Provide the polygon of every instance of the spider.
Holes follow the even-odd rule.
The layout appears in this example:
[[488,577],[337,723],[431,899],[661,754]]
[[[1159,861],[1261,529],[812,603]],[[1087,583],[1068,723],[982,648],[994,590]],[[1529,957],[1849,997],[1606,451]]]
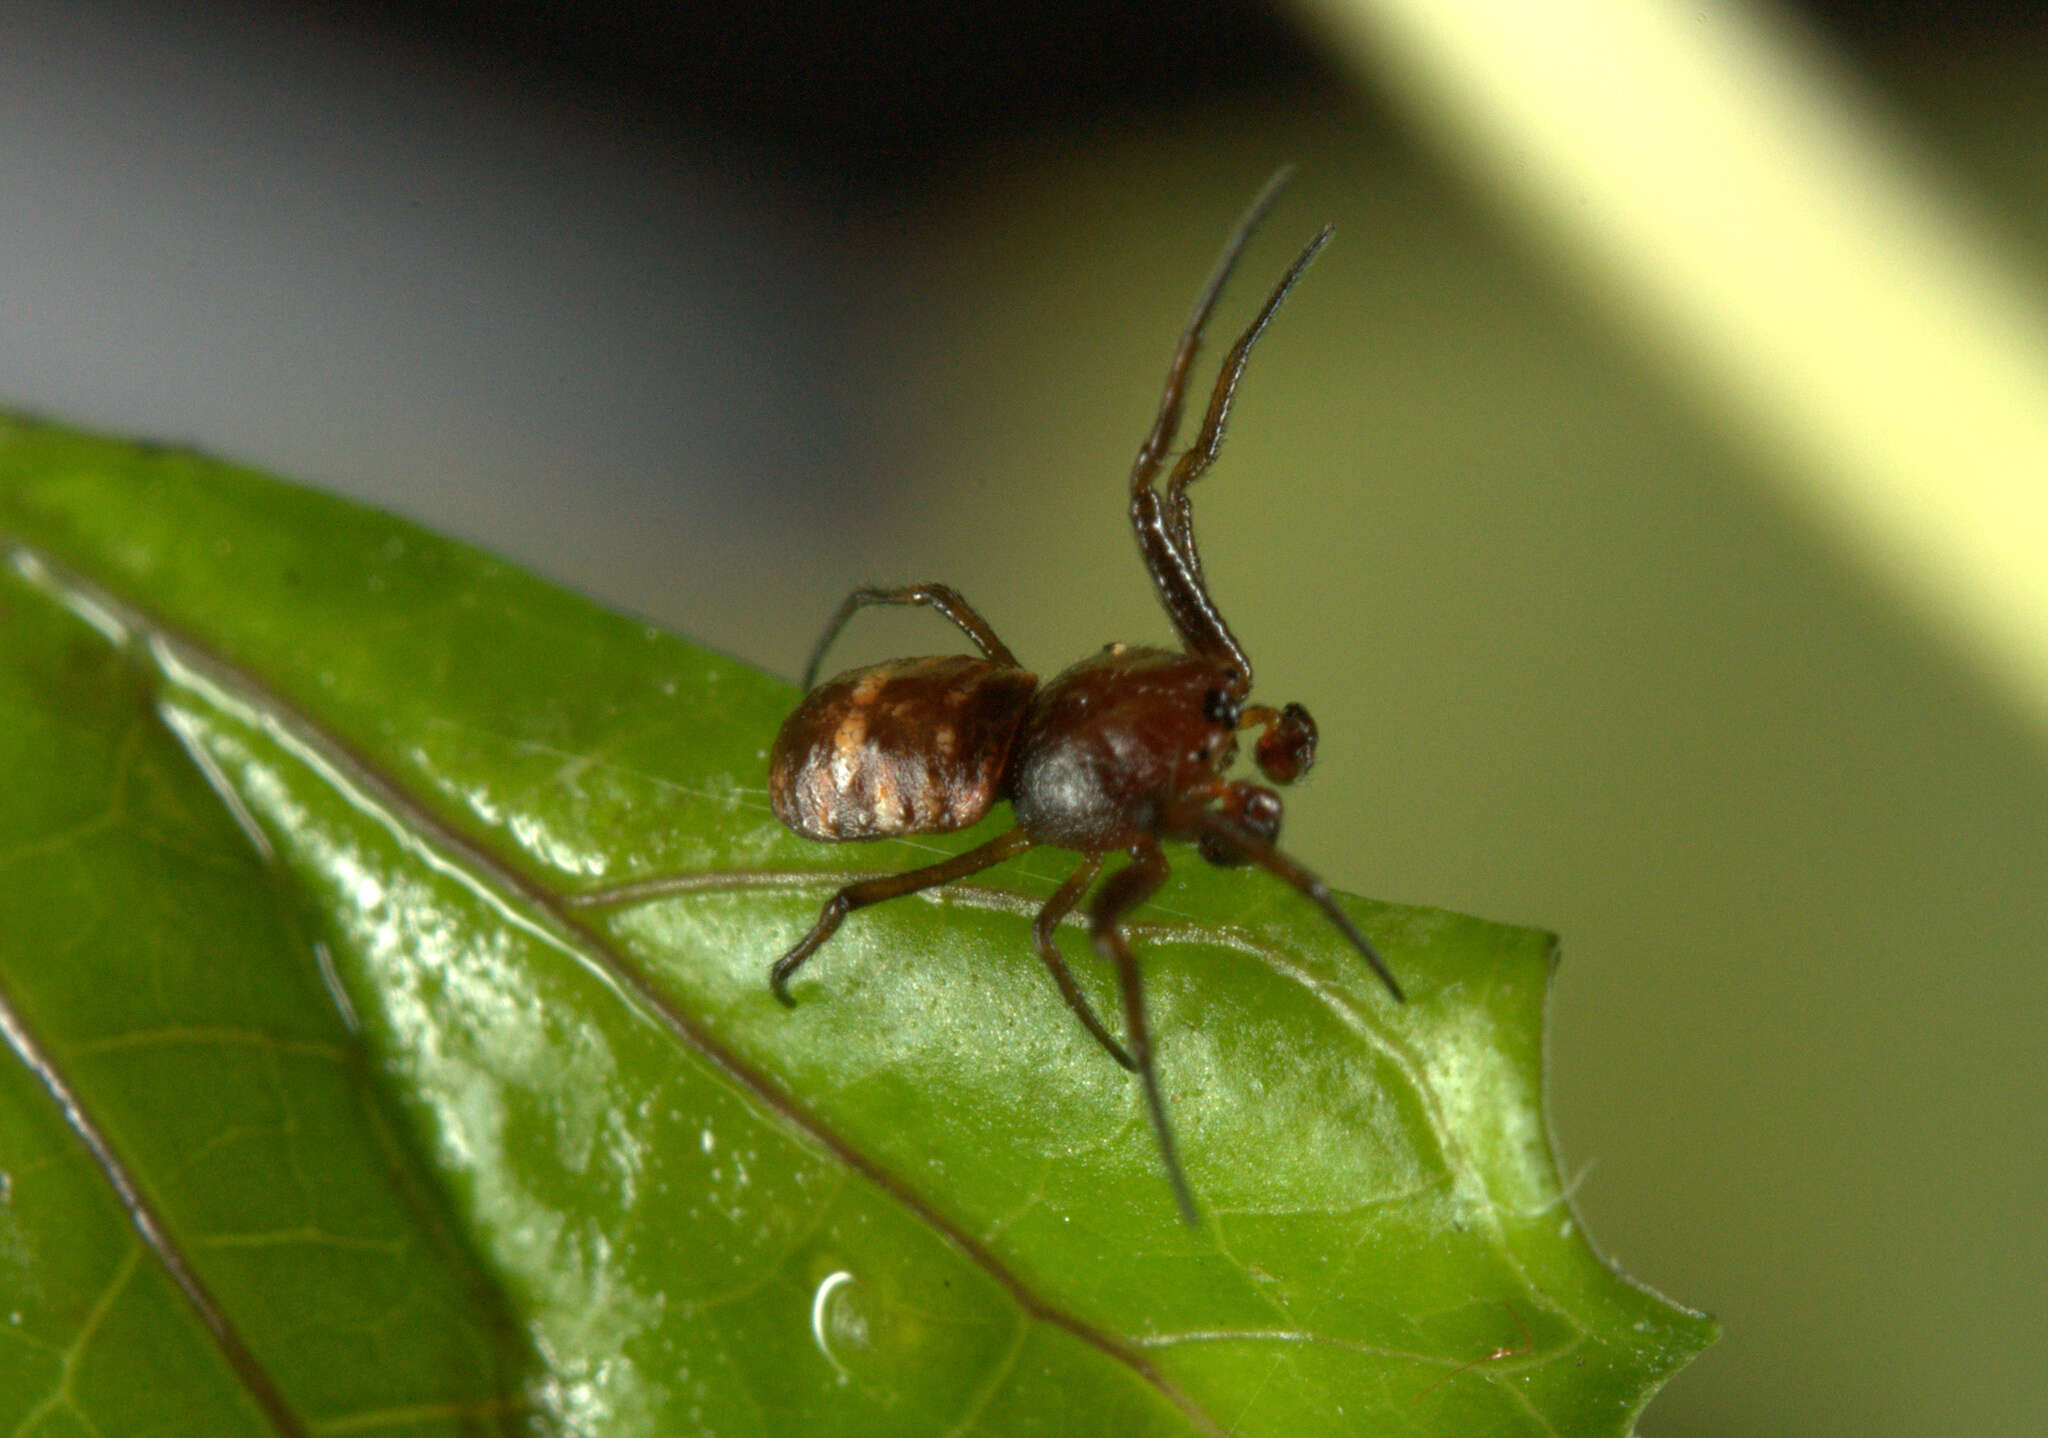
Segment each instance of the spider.
[[[1137,453],[1131,476],[1130,517],[1145,566],[1183,647],[1178,651],[1113,643],[1041,684],[956,590],[941,584],[856,589],[831,617],[803,676],[807,695],[782,726],[771,752],[769,782],[773,812],[807,839],[841,841],[954,831],[974,825],[1002,799],[1011,803],[1015,825],[974,849],[925,867],[850,883],[829,899],[811,930],[771,966],[770,989],[787,1006],[791,978],[855,909],[954,882],[1042,845],[1076,851],[1082,862],[1048,899],[1031,927],[1036,950],[1068,1007],[1104,1051],[1139,1080],[1169,1183],[1184,1220],[1199,1222],[1159,1087],[1140,967],[1121,923],[1169,877],[1164,840],[1192,841],[1205,861],[1224,866],[1257,865],[1314,901],[1400,1002],[1401,986],[1319,877],[1276,848],[1283,804],[1274,789],[1224,777],[1238,751],[1238,731],[1256,726],[1255,765],[1271,784],[1290,784],[1313,764],[1318,730],[1304,706],[1250,704],[1253,666],[1208,592],[1193,531],[1188,490],[1218,455],[1233,398],[1251,350],[1290,290],[1333,233],[1326,225],[1295,258],[1224,360],[1196,439],[1158,483],[1179,424],[1190,366],[1224,284],[1288,175],[1283,169],[1262,189],[1232,231],[1173,352],[1156,418]],[[848,671],[812,687],[824,655],[855,612],[872,605],[927,606],[957,626],[981,653],[902,659]],[[1124,1042],[1111,1033],[1074,979],[1054,935],[1117,851],[1130,857],[1096,887],[1088,912],[1092,944],[1116,969],[1124,1012]]]

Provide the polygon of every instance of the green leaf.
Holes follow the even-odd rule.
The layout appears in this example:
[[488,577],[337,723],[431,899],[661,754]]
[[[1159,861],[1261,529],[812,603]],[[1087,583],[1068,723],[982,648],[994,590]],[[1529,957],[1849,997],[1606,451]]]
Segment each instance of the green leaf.
[[[795,690],[406,524],[180,451],[139,448],[0,418],[0,756],[0,1014],[17,1061],[0,1079],[0,1423],[19,1434],[156,1431],[1020,1434],[1624,1434],[1657,1385],[1712,1339],[1713,1325],[1611,1272],[1579,1233],[1550,1156],[1538,1099],[1550,937],[1443,913],[1347,901],[1412,996],[1396,1008],[1310,904],[1265,876],[1185,862],[1137,926],[1174,1121],[1205,1222],[1179,1222],[1133,1085],[1074,1024],[1029,948],[1027,921],[1075,861],[1041,851],[962,886],[861,912],[802,973],[793,1014],[770,999],[765,972],[847,874],[906,868],[994,833],[840,848],[797,840],[766,809],[764,751]],[[1069,934],[1068,950],[1105,1012],[1105,976]]]

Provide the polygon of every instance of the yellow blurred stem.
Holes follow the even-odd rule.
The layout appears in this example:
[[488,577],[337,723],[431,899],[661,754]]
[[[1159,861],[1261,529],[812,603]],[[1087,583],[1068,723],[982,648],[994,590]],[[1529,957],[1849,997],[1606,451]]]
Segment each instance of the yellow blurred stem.
[[1772,454],[1795,497],[2017,699],[2034,725],[2048,730],[2048,309],[1820,52],[1761,12],[1725,3],[1672,4],[1619,0],[1301,0],[1341,53],[1392,91],[1428,129],[1615,290],[1651,340],[1697,377],[1715,401]]

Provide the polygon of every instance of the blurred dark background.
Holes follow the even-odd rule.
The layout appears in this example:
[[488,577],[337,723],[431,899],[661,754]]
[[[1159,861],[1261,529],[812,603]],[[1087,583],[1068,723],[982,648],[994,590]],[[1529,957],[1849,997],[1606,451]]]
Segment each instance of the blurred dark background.
[[[1230,218],[1279,162],[1302,172],[1248,263],[1254,291],[1325,218],[1340,231],[1262,350],[1199,512],[1212,579],[1272,698],[1306,700],[1323,723],[1324,761],[1290,809],[1291,846],[1353,890],[1558,929],[1566,947],[1552,1014],[1552,1121],[1589,1230],[1633,1275],[1727,1320],[1727,1338],[1651,1407],[1643,1430],[1668,1437],[2048,1433],[2043,1021],[2048,1019],[2048,721],[1990,690],[1929,620],[1778,497],[1770,456],[1725,429],[1447,157],[1413,136],[1393,98],[1328,58],[1288,10],[1252,4],[843,5],[20,3],[0,11],[0,402],[111,430],[186,441],[401,511],[788,675],[843,590],[861,580],[945,579],[968,591],[1021,654],[1048,671],[1105,640],[1163,633],[1122,525],[1120,487],[1177,327]],[[2037,5],[1814,4],[1790,12],[2015,258],[2048,277],[2048,29]],[[874,622],[869,653],[942,639],[909,617]]]

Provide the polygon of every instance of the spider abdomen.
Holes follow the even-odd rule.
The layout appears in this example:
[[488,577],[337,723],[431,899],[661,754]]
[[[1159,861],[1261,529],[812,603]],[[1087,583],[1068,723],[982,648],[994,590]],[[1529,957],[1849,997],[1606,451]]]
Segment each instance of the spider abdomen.
[[856,840],[956,830],[974,825],[1005,793],[1010,754],[1038,679],[1029,671],[976,657],[957,655],[893,661],[843,673],[816,686],[783,724],[770,755],[770,803],[777,818],[800,835],[817,840]]

